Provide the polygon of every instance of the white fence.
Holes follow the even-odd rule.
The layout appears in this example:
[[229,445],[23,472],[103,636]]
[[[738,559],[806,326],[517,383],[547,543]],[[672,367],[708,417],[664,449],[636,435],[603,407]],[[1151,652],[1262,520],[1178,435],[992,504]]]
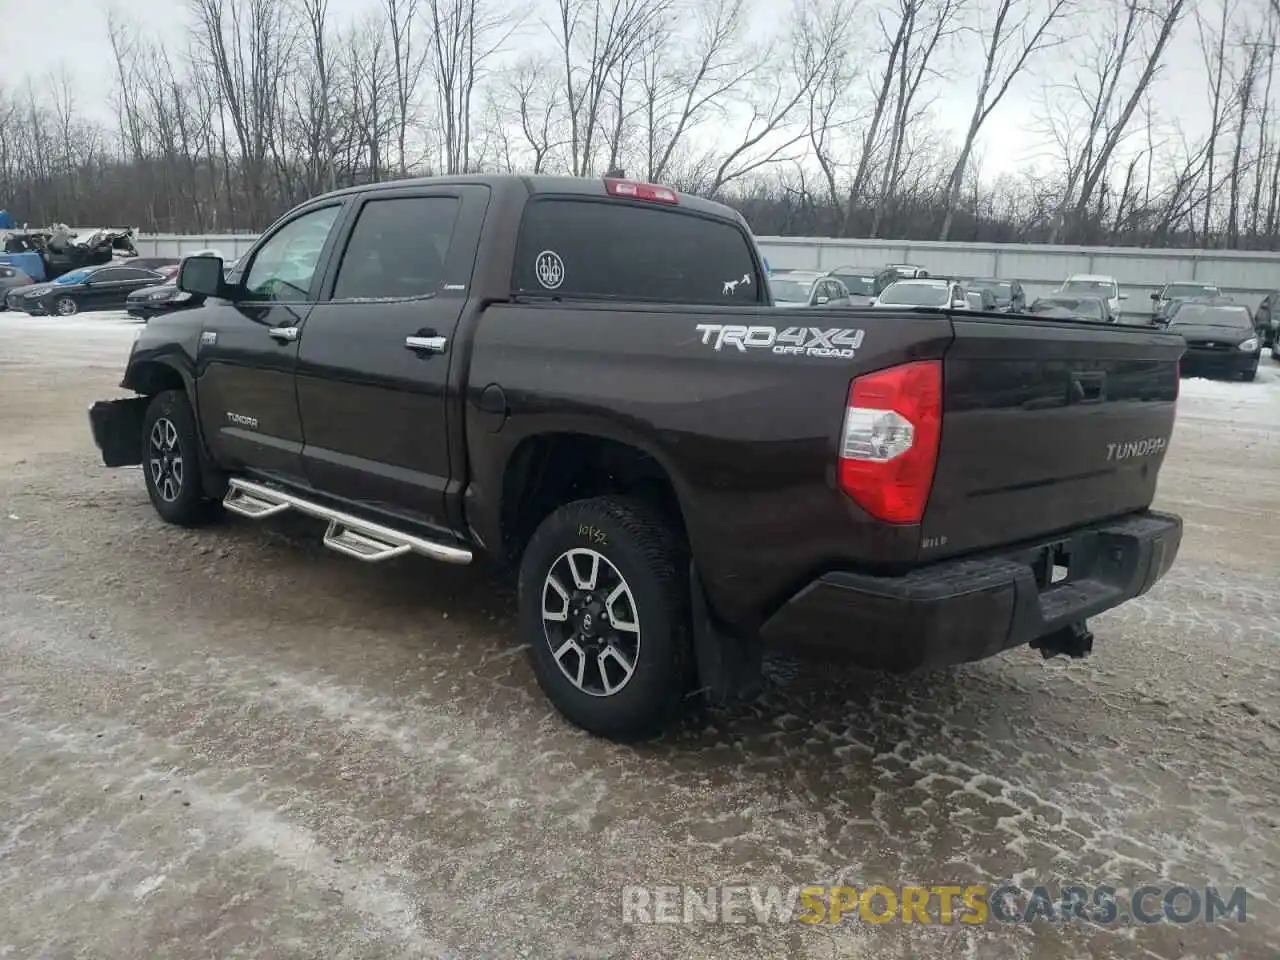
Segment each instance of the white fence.
[[1280,253],[1011,244],[759,237],[758,244],[772,269],[833,269],[840,266],[879,267],[889,263],[917,264],[938,275],[1002,278],[1021,281],[1029,297],[1048,293],[1071,274],[1090,273],[1114,276],[1127,296],[1125,314],[1150,316],[1150,295],[1167,282],[1190,279],[1215,284],[1226,294],[1253,308],[1271,290],[1280,290]]
[[[1136,316],[1149,315],[1150,295],[1168,281],[1197,280],[1217,284],[1226,294],[1252,307],[1271,290],[1280,290],[1280,253],[1005,244],[778,237],[760,237],[757,242],[772,268],[827,269],[848,265],[873,268],[889,263],[914,263],[937,275],[986,276],[1019,280],[1031,298],[1051,291],[1072,273],[1094,273],[1115,276],[1128,296],[1125,313]],[[244,254],[257,237],[253,235],[143,235],[135,241],[141,256],[179,256],[208,248],[217,249],[227,260]]]

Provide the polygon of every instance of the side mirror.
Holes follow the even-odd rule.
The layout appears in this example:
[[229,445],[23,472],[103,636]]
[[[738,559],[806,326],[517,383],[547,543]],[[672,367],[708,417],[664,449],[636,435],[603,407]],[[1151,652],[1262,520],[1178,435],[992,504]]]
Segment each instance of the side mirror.
[[223,278],[223,262],[220,257],[208,255],[199,255],[186,258],[180,265],[176,284],[180,290],[191,294],[209,297],[224,296],[228,289]]
[[1150,294],[1150,299],[1153,301],[1158,301],[1162,298],[1158,292],[1154,292]]

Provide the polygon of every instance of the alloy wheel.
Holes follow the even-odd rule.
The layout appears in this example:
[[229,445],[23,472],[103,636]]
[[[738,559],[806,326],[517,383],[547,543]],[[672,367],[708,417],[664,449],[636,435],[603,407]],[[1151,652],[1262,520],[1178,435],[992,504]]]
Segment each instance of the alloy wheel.
[[641,639],[638,609],[630,587],[621,573],[603,554],[589,548],[575,548],[562,553],[551,566],[545,579],[542,592],[542,617],[545,635],[555,661],[566,678],[579,690],[591,696],[611,696],[622,690],[633,677],[638,659]]
[[156,490],[163,501],[171,503],[176,501],[182,490],[184,475],[184,463],[177,429],[168,418],[159,418],[154,423],[149,436],[149,471]]

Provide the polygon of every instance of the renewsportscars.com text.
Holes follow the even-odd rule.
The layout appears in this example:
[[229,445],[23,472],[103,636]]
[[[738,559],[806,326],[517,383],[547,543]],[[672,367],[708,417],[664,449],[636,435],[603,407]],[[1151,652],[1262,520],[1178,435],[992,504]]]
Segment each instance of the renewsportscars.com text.
[[803,923],[813,925],[848,923],[1005,924],[1082,921],[1102,925],[1247,921],[1247,890],[1243,887],[1142,886],[1123,892],[1112,886],[1067,885],[1055,890],[1042,886],[941,884],[867,887],[809,885],[785,886],[735,885],[697,888],[676,886],[630,886],[623,889],[621,903],[624,924],[684,924],[707,923],[748,924]]

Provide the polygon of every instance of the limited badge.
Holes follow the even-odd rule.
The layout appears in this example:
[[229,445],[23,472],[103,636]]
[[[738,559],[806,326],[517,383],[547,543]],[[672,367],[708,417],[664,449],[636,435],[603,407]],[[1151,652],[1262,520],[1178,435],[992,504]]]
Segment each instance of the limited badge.
[[551,250],[545,250],[538,254],[535,263],[535,272],[539,283],[546,289],[555,289],[561,286],[565,273],[565,267],[559,254]]

